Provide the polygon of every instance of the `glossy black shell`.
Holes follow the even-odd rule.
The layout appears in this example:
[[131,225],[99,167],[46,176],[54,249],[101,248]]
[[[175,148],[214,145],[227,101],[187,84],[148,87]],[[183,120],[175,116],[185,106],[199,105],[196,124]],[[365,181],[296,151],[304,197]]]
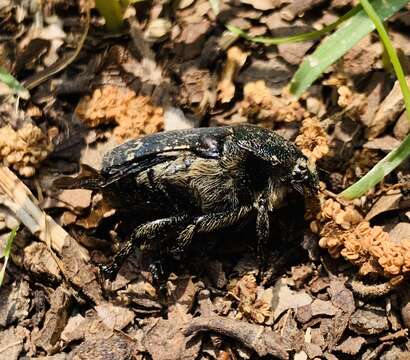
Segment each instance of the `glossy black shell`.
[[113,180],[126,174],[142,171],[152,165],[152,160],[144,165],[144,160],[166,153],[178,151],[188,151],[205,158],[220,158],[225,140],[228,136],[233,137],[241,148],[252,153],[260,159],[276,164],[280,164],[290,168],[298,158],[303,157],[299,149],[293,144],[274,132],[267,129],[251,125],[233,126],[177,130],[149,135],[139,139],[130,140],[108,152],[103,158],[101,174],[104,178]]

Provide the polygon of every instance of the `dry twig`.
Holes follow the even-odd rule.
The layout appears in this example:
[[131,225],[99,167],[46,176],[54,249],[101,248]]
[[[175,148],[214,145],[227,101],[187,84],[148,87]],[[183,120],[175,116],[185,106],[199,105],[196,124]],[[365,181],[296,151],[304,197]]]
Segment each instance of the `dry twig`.
[[193,333],[201,331],[212,331],[232,338],[242,343],[247,347],[254,350],[259,356],[272,355],[280,359],[288,359],[289,357],[288,351],[291,351],[291,346],[281,336],[265,326],[251,324],[241,321],[218,316],[213,316],[211,317],[202,317],[192,320],[183,331],[186,336],[192,335]]

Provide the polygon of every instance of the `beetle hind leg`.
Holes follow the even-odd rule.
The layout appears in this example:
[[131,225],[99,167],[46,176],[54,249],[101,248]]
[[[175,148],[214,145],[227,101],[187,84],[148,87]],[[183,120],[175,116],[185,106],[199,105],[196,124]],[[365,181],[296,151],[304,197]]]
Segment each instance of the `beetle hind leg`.
[[179,235],[176,239],[175,244],[169,251],[173,254],[178,254],[184,251],[187,246],[189,245],[195,234],[206,233],[219,230],[238,223],[244,218],[250,214],[253,209],[251,206],[245,206],[233,210],[203,215],[193,218],[187,215],[176,216],[152,221],[138,226],[133,232],[130,239],[120,251],[116,253],[113,260],[110,264],[101,266],[101,271],[106,278],[113,279],[116,275],[124,261],[132,252],[137,245],[143,251],[152,251],[160,244],[159,239],[166,239],[170,237],[170,233],[180,231]]
[[115,254],[113,259],[110,264],[100,266],[100,269],[105,278],[110,279],[114,279],[125,260],[133,251],[135,247],[139,246],[143,251],[152,250],[158,244],[156,240],[161,239],[165,239],[170,236],[167,234],[176,229],[183,229],[188,224],[191,217],[187,215],[181,215],[157,220],[146,223],[139,226],[133,231],[129,241]]

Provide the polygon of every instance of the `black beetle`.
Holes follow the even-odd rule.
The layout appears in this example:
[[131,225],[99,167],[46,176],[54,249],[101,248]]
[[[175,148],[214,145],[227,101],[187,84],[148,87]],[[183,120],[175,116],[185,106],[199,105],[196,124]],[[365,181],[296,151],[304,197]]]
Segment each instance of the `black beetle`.
[[197,234],[213,232],[235,225],[239,225],[254,215],[256,220],[257,254],[262,257],[262,251],[269,238],[269,224],[270,214],[284,205],[287,193],[314,194],[318,186],[318,177],[306,158],[296,146],[270,130],[252,125],[233,126],[179,130],[158,133],[129,141],[113,149],[104,156],[101,172],[96,176],[80,180],[77,184],[94,189],[100,189],[116,208],[153,213],[152,220],[136,227],[127,243],[115,256],[111,265],[101,267],[107,277],[113,277],[128,254],[138,245],[142,251],[164,251],[164,241],[173,237],[171,244],[164,252],[178,253],[183,251]]

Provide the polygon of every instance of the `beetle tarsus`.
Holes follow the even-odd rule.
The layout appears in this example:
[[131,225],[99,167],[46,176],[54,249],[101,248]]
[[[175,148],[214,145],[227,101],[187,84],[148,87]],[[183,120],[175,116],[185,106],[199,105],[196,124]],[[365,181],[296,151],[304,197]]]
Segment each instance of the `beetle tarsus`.
[[100,270],[102,274],[105,279],[114,280],[121,267],[125,260],[133,251],[135,247],[134,243],[132,241],[128,241],[125,246],[118,251],[115,255],[111,263],[110,264],[100,265]]

